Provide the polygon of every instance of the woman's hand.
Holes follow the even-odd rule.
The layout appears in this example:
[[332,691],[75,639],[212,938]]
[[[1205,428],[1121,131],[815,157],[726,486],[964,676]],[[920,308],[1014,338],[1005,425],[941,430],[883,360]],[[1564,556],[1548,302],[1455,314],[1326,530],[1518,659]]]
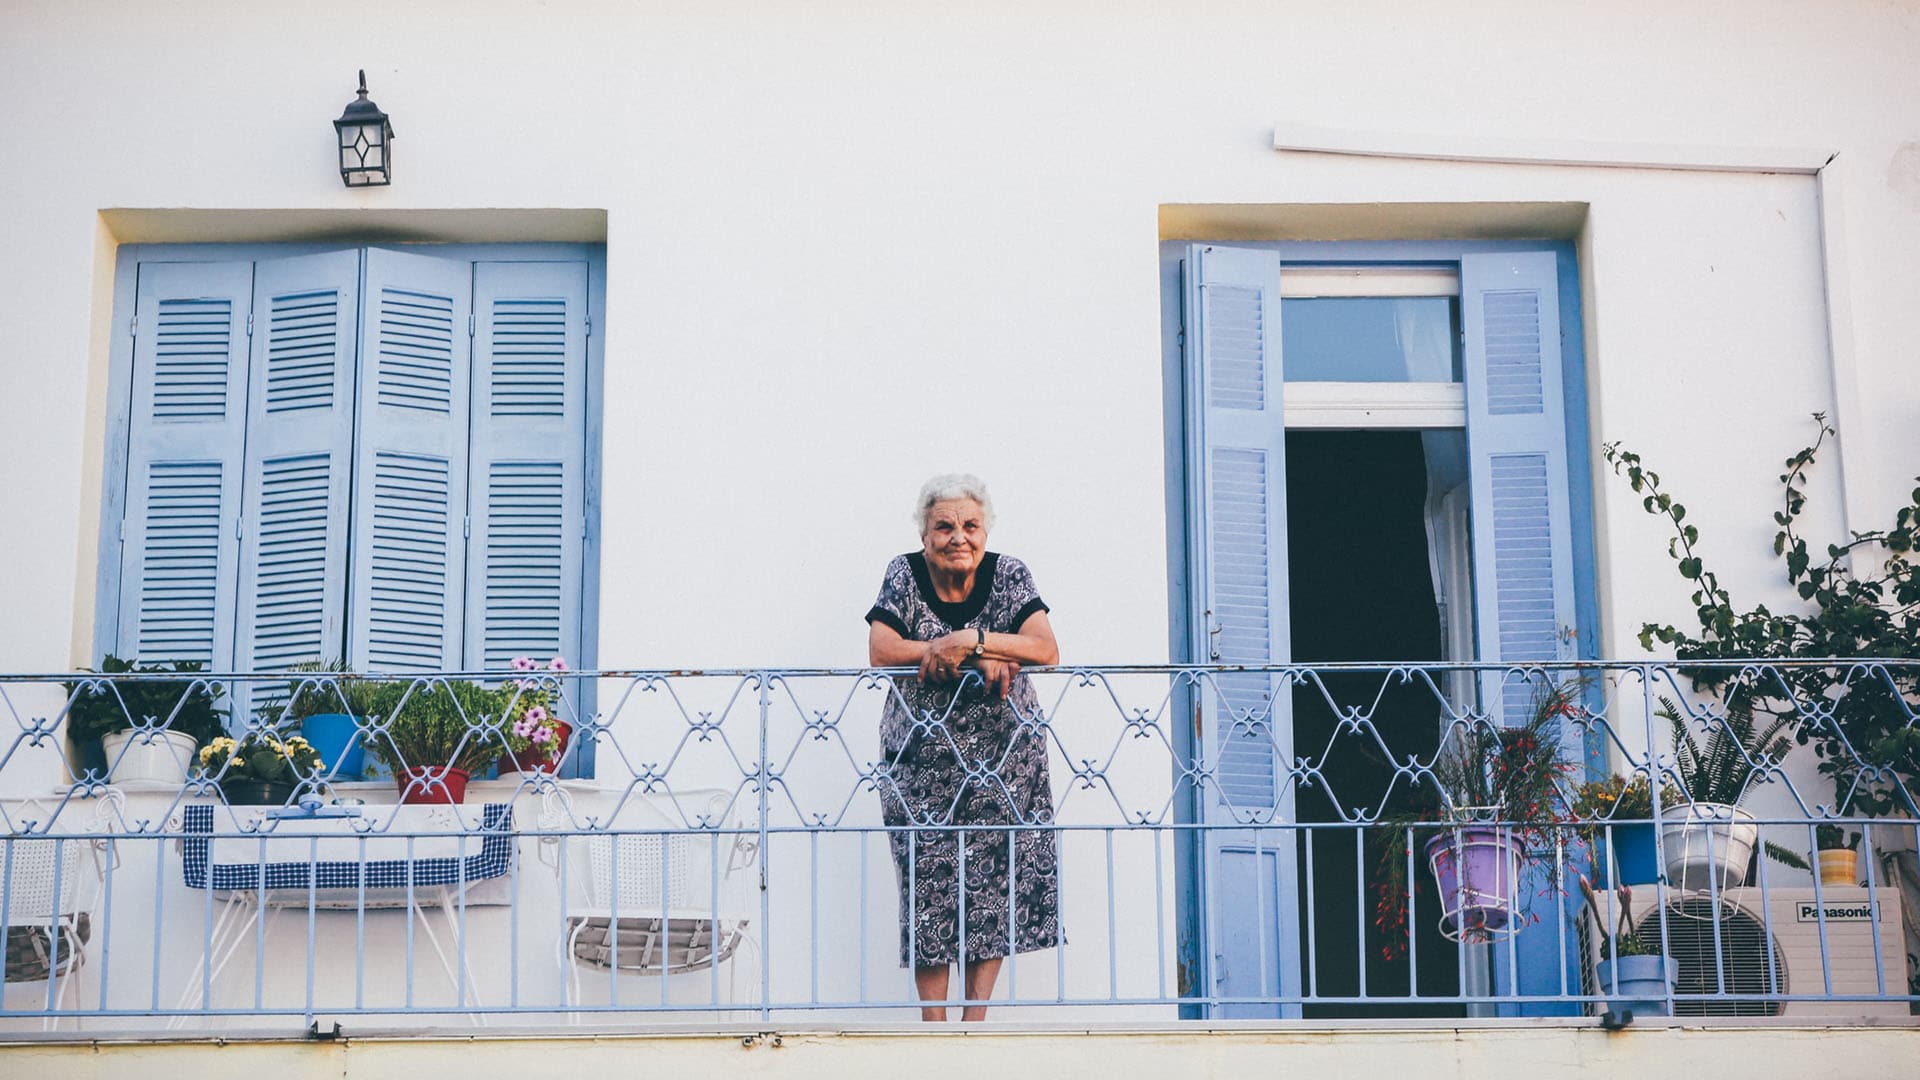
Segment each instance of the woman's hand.
[[970,630],[951,632],[927,644],[926,654],[920,661],[919,672],[922,679],[939,682],[952,681],[958,677],[961,668],[972,656],[979,635]]
[[997,699],[1005,700],[1013,682],[1021,670],[1018,662],[986,658],[980,658],[974,662],[984,681],[986,690]]

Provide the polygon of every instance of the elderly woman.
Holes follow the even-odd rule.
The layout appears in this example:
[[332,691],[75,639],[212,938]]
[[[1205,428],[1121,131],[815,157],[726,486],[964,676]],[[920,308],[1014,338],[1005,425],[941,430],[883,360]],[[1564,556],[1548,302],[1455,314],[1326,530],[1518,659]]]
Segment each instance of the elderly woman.
[[[985,549],[994,514],[985,485],[969,474],[934,477],[922,489],[915,509],[922,549],[892,559],[870,612],[869,661],[873,666],[917,666],[918,677],[900,680],[886,703],[880,732],[887,778],[879,785],[899,882],[902,966],[911,966],[922,1002],[946,1001],[951,965],[964,961],[964,997],[976,1003],[989,999],[1004,956],[1059,945],[1056,845],[1051,830],[913,828],[1051,824],[1052,810],[1044,731],[1038,729],[1037,698],[1020,665],[1057,663],[1058,654],[1047,611],[1023,562]],[[922,1019],[945,1020],[945,1006],[926,1004]],[[984,1004],[966,1005],[963,1020],[983,1019]]]

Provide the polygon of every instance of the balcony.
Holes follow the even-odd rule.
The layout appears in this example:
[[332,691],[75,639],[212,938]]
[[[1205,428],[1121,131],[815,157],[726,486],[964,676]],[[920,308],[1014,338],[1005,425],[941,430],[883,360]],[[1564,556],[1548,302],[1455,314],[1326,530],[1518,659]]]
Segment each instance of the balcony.
[[[815,670],[3,675],[0,702],[15,731],[3,756],[7,989],[0,1024],[7,1040],[297,1037],[334,1031],[459,1037],[534,1033],[864,1031],[914,1020],[920,1007],[900,955],[918,947],[920,888],[904,943],[892,847],[948,844],[968,882],[967,859],[1034,841],[1053,852],[1059,941],[1008,956],[994,988],[987,1029],[1149,1031],[1495,1028],[1521,1020],[1569,1028],[1901,1026],[1914,1011],[1916,811],[1910,745],[1920,664],[1810,662],[1762,665],[1110,666],[1030,672],[1038,706],[1020,710],[1018,736],[1045,748],[1052,812],[996,821],[912,808],[909,823],[888,825],[881,804],[900,790],[903,746],[883,747],[880,718],[911,672]],[[474,776],[459,803],[396,805],[399,781],[347,778],[340,759],[258,803],[242,803],[241,765],[164,738],[205,708],[242,740],[309,693],[348,705],[379,689],[387,704],[350,723],[361,743],[386,742],[390,770],[500,759],[532,693],[571,729],[562,754],[543,768]],[[912,715],[909,739],[960,750],[960,786],[1005,790],[1004,760],[967,759],[956,711]],[[403,717],[437,693],[456,722],[453,748],[430,760],[406,760]],[[132,733],[97,759],[65,738],[70,719],[98,728],[103,711]],[[1536,769],[1550,797],[1521,806],[1481,801],[1514,769]],[[959,924],[977,925],[966,904],[989,906],[980,884],[955,897]],[[447,774],[416,774],[415,793],[446,797]],[[1008,906],[1021,910],[1019,859],[1007,859]],[[1638,952],[1653,959],[1651,985],[1623,975]],[[443,688],[469,679],[495,694],[468,699]]]

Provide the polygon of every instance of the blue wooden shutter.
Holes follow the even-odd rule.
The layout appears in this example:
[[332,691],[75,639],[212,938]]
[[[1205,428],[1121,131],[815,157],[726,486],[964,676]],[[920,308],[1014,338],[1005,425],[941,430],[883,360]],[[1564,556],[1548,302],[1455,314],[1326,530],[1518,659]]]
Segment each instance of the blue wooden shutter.
[[341,252],[258,261],[255,271],[245,481],[246,528],[241,546],[236,667],[242,670],[280,670],[303,661],[332,659],[343,655],[349,482],[351,473],[359,252]]
[[[1201,437],[1188,449],[1195,457],[1200,526],[1195,536],[1203,609],[1195,614],[1200,660],[1220,664],[1268,665],[1289,660],[1283,388],[1280,352],[1280,266],[1275,252],[1196,244],[1188,258],[1188,395],[1196,403]],[[1277,830],[1227,829],[1207,833],[1203,861],[1211,992],[1224,997],[1268,998],[1299,993],[1296,833]],[[1213,690],[1200,689],[1203,740],[1212,757],[1217,790],[1201,807],[1203,819],[1214,826],[1291,821],[1292,794],[1280,784],[1280,764],[1292,755],[1291,700],[1284,680],[1266,673],[1221,673]],[[1219,1005],[1211,1014],[1220,1017],[1298,1016],[1297,1005]]]
[[359,435],[355,445],[349,659],[354,666],[379,670],[450,670],[461,664],[467,438],[469,413],[471,264],[467,261],[369,248],[361,300],[358,396]]
[[472,521],[467,588],[465,665],[471,669],[501,669],[517,655],[543,660],[560,655],[579,663],[584,505],[587,268],[584,262],[478,263],[474,299],[478,329],[475,343],[472,429],[468,513]]
[[[1513,664],[1571,659],[1575,613],[1555,254],[1545,252],[1465,256],[1461,272],[1471,484],[1478,659]],[[1483,680],[1482,706],[1509,726],[1524,722],[1532,705],[1533,692],[1520,683],[1491,676]]]
[[235,589],[248,373],[247,322],[251,301],[253,268],[250,262],[142,263],[138,271],[128,462],[116,654],[148,662],[196,660],[211,670],[228,670],[233,664]]
[[[1198,298],[1188,322],[1200,385],[1193,388],[1204,407],[1201,485],[1205,577],[1201,618],[1202,662],[1258,665],[1285,661],[1289,655],[1286,587],[1285,448],[1279,344],[1279,262],[1274,252],[1197,245],[1189,264],[1197,269]],[[1241,812],[1271,810],[1278,797],[1275,755],[1276,714],[1275,679],[1264,675],[1222,675],[1219,680],[1220,711],[1212,746],[1222,798]],[[1291,732],[1279,731],[1283,750]]]

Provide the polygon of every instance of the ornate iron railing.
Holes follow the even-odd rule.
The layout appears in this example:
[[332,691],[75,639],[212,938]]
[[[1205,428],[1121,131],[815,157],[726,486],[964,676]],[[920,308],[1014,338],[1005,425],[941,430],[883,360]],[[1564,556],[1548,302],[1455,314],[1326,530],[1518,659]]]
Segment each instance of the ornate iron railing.
[[[400,1023],[411,1027],[869,1020],[919,1015],[903,954],[927,958],[951,935],[961,963],[1008,952],[990,1000],[995,1016],[1126,1019],[1495,1016],[1762,1015],[1840,1024],[1914,1009],[1919,663],[1811,661],[1743,664],[1113,666],[1029,671],[1033,696],[985,703],[975,677],[955,692],[924,689],[905,671],[806,670],[0,675],[0,717],[10,728],[0,766],[7,991],[0,1023],[8,1032]],[[332,723],[373,755],[359,767],[325,747],[317,769],[288,735]],[[410,772],[416,794],[444,797],[460,763],[476,772],[461,804],[393,806]],[[565,747],[527,745],[529,702],[567,722]],[[172,736],[211,717],[240,745],[203,748]],[[292,781],[278,788],[240,782],[248,772]],[[80,735],[117,728],[102,752]]]

